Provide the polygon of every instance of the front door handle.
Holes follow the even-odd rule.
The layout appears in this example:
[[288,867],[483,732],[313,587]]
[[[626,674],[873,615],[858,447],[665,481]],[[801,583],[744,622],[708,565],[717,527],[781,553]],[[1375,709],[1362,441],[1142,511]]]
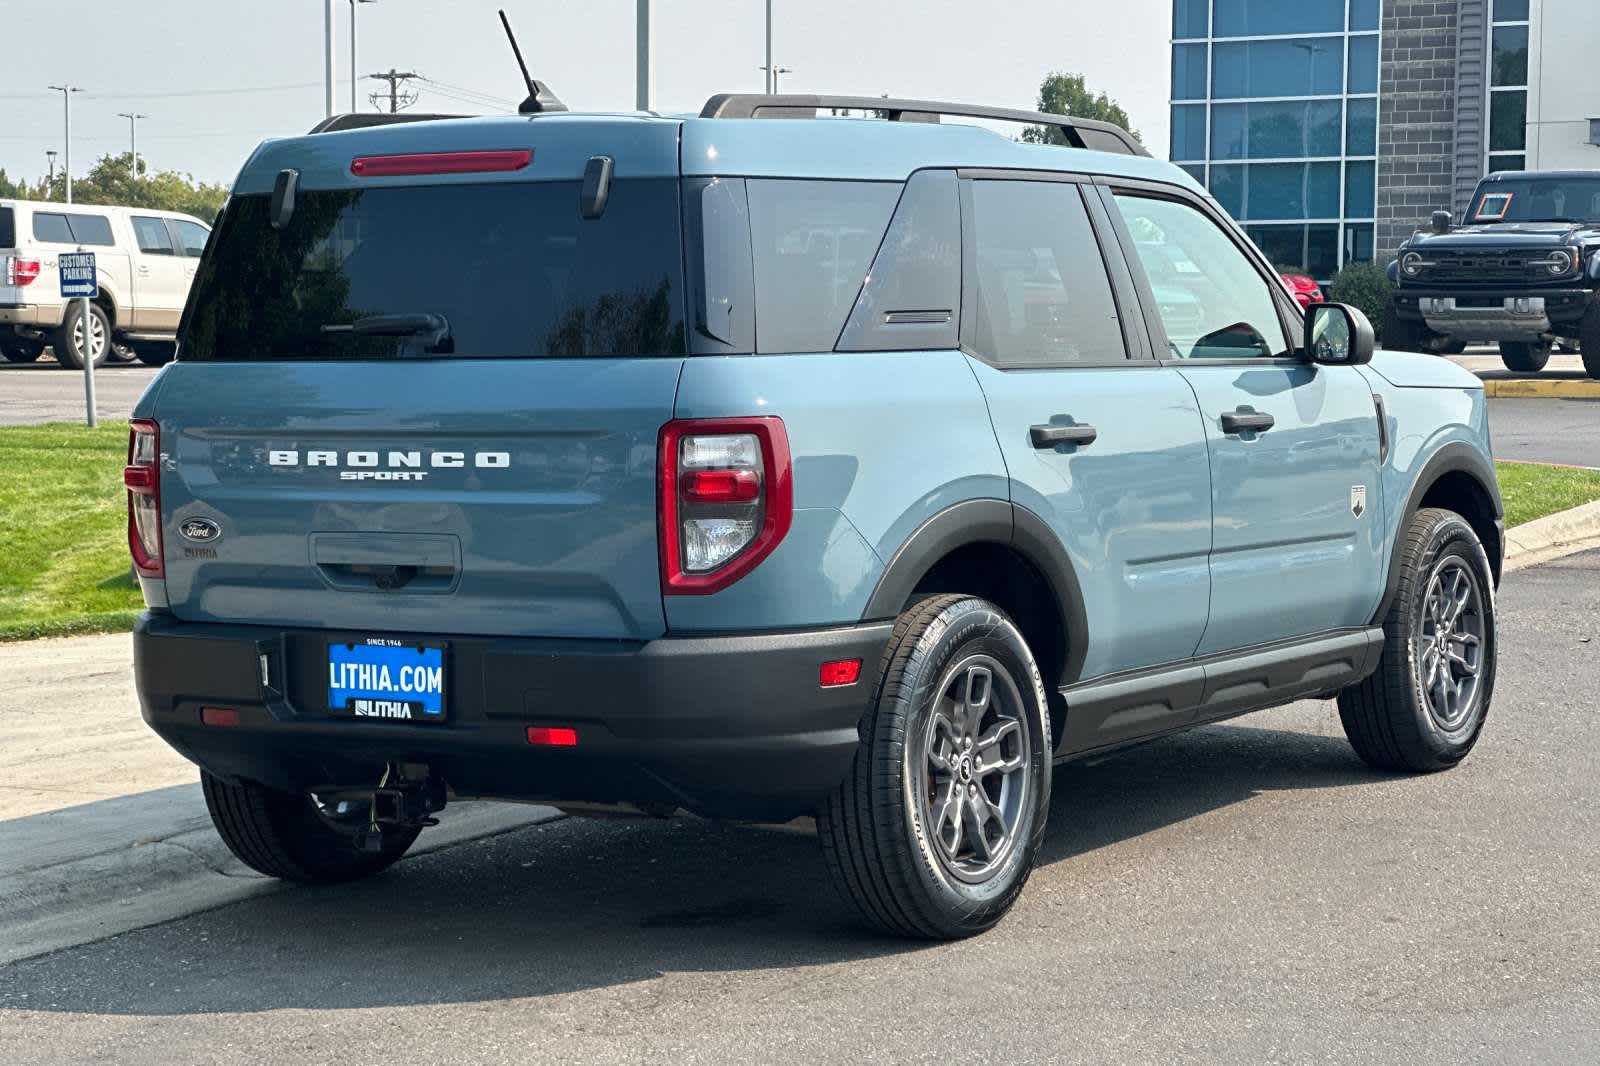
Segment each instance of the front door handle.
[[1064,444],[1080,446],[1086,446],[1095,442],[1098,435],[1097,430],[1093,425],[1075,424],[1047,424],[1031,426],[1030,437],[1033,447],[1042,450]]
[[1248,432],[1264,432],[1274,427],[1275,421],[1272,415],[1250,411],[1225,412],[1221,417],[1221,426],[1225,434],[1233,435]]

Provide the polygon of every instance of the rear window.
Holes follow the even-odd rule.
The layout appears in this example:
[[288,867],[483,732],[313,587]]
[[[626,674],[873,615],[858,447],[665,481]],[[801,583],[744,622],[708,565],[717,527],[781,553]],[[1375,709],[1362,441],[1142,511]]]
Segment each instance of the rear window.
[[290,224],[281,232],[270,225],[268,195],[232,197],[202,259],[182,331],[181,358],[188,360],[378,359],[408,357],[565,357],[682,354],[685,349],[678,191],[674,178],[614,181],[605,213],[595,221],[579,216],[579,182],[472,184],[300,192]]
[[7,207],[0,207],[0,248],[16,248],[15,222],[13,209]]
[[35,240],[48,243],[74,244],[109,247],[115,244],[109,220],[103,215],[49,212],[35,212],[33,216],[33,234]]

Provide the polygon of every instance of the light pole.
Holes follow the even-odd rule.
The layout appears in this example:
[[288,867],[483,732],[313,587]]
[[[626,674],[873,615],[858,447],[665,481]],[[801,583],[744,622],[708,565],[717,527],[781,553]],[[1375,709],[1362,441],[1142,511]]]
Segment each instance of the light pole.
[[652,0],[637,0],[636,9],[636,111],[654,111],[654,90],[653,47],[654,25]]
[[63,92],[64,110],[64,156],[65,200],[68,204],[72,203],[71,151],[71,119],[70,94],[82,91],[77,87],[64,84],[48,86],[51,90]]
[[776,76],[774,72],[773,51],[773,0],[766,0],[765,41],[765,64],[762,69],[766,72],[766,81],[765,90],[768,95],[776,94]]
[[334,0],[324,0],[325,56],[325,117],[332,118],[335,108],[334,63]]
[[48,182],[51,187],[53,185],[55,161],[58,154],[56,150],[48,150],[44,151],[47,156],[49,171]]
[[136,132],[136,124],[139,119],[147,118],[150,116],[140,113],[118,113],[118,117],[127,118],[130,122],[130,139],[131,173],[133,179],[137,181],[139,173]]
[[351,109],[352,114],[359,111],[357,100],[358,65],[357,52],[357,4],[366,4],[378,2],[375,0],[348,0],[350,7],[350,79]]

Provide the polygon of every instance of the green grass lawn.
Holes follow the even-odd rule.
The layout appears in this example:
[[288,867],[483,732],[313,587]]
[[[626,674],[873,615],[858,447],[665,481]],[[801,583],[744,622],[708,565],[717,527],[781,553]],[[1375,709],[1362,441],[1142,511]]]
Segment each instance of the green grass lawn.
[[[111,423],[93,430],[69,424],[0,428],[0,572],[0,640],[128,629],[142,603],[127,554],[125,497],[121,485],[127,434],[126,423]],[[1600,498],[1600,472],[1517,463],[1498,463],[1508,527]]]
[[0,428],[0,600],[0,641],[72,633],[126,630],[143,604],[131,572],[126,540],[126,506],[120,478],[127,446],[127,425],[118,421],[92,429],[68,424]]

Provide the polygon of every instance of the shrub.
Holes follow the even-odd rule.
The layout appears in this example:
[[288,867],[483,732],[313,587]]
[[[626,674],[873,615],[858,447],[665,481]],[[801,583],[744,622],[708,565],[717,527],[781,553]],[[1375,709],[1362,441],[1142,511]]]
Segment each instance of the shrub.
[[1374,263],[1351,263],[1340,270],[1329,287],[1328,299],[1332,302],[1349,304],[1361,310],[1370,320],[1375,330],[1381,332],[1384,314],[1392,294],[1393,287],[1384,269]]

